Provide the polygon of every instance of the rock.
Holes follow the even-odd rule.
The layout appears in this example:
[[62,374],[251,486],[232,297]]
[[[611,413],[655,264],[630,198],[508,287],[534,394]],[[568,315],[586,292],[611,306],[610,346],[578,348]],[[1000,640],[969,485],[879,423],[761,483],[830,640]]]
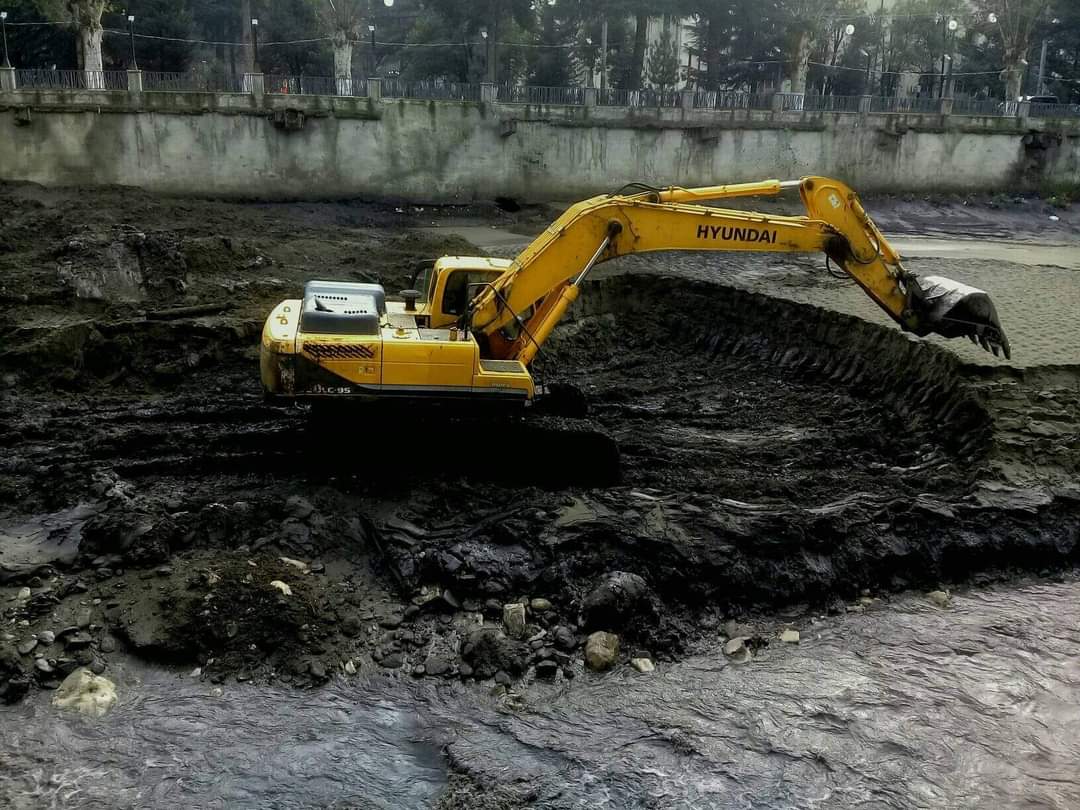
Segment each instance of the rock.
[[325,664],[320,659],[312,659],[308,665],[308,671],[313,677],[319,680],[323,680],[327,678],[327,672]]
[[497,671],[502,670],[519,675],[524,672],[526,663],[525,646],[520,642],[509,638],[496,627],[486,626],[477,628],[470,632],[462,647],[462,658],[473,670],[476,677],[481,679],[492,677]]
[[392,614],[380,618],[378,623],[382,627],[388,629],[395,629],[400,626],[403,620],[402,615]]
[[463,662],[459,665],[458,670],[459,674],[461,678],[468,678],[473,676],[474,672],[473,668],[468,664]]
[[174,569],[170,566],[166,565],[162,565],[156,569],[156,573],[158,576],[167,577],[172,575]]
[[392,653],[385,656],[380,662],[381,666],[388,669],[398,669],[402,666],[403,662],[402,656],[397,653]]
[[37,658],[34,663],[35,668],[39,673],[46,674],[51,674],[55,668],[44,658]]
[[451,668],[451,663],[444,657],[437,655],[431,655],[426,660],[424,664],[425,673],[430,676],[441,676],[447,674]]
[[537,679],[554,681],[560,668],[558,663],[553,660],[542,660],[536,666],[535,671]]
[[796,644],[800,643],[800,635],[799,631],[792,629],[785,629],[780,634],[780,642],[791,644]]
[[584,628],[588,630],[606,629],[611,630],[619,630],[654,618],[656,614],[651,591],[643,578],[635,574],[623,572],[613,572],[585,598],[583,605]]
[[416,664],[412,669],[412,675],[415,677],[421,677],[427,673],[423,664]]
[[314,508],[310,502],[298,496],[293,496],[287,499],[285,506],[285,510],[287,515],[298,520],[305,520],[314,512]]
[[737,637],[728,640],[724,646],[724,654],[735,663],[744,663],[750,660],[751,654],[749,649],[746,644],[748,639],[745,637]]
[[283,596],[292,596],[293,592],[290,586],[284,582],[279,580],[274,580],[269,583],[271,587],[275,588],[280,591]]
[[352,660],[348,660],[343,667],[345,674],[351,676],[356,674],[357,670],[356,666]]
[[17,649],[20,655],[29,655],[36,647],[38,643],[37,639],[32,638],[18,644]]
[[525,605],[520,603],[511,603],[503,606],[503,622],[508,635],[514,638],[522,638],[526,633],[526,613]]
[[950,594],[946,591],[937,590],[928,593],[927,597],[930,602],[939,608],[946,608],[950,606],[951,600]]
[[309,569],[311,573],[319,574],[325,572],[326,568],[324,563],[320,561],[314,561],[309,565]]
[[360,635],[363,630],[363,623],[356,614],[347,614],[340,622],[339,626],[342,633],[348,637],[352,638]]
[[639,672],[644,673],[650,673],[655,670],[655,666],[651,659],[647,658],[633,658],[630,662],[633,667]]
[[96,675],[100,675],[104,673],[106,669],[106,664],[101,658],[95,658],[92,662],[89,667],[92,673]]
[[31,589],[28,587],[22,587],[17,593],[16,598],[15,596],[16,601],[25,601],[29,599],[31,595]]
[[572,651],[576,646],[577,640],[572,628],[561,625],[554,629],[552,636],[555,646],[564,651]]
[[74,671],[62,682],[52,700],[52,705],[59,708],[71,710],[93,717],[102,717],[117,703],[117,696],[114,684],[106,678],[93,674],[90,670],[82,668]]
[[613,634],[603,631],[598,631],[591,634],[586,641],[585,654],[585,660],[588,666],[595,671],[602,671],[608,669],[616,662],[619,652],[619,637]]
[[542,598],[533,598],[530,603],[531,610],[536,613],[545,613],[551,611],[553,606],[549,600]]
[[308,564],[300,560],[282,556],[278,559],[283,563],[296,569],[303,574],[308,574],[310,571]]
[[81,630],[77,632],[66,636],[64,640],[65,645],[68,649],[77,650],[83,649],[90,646],[93,641],[93,637],[87,632]]
[[507,672],[500,670],[495,674],[494,678],[496,683],[503,686],[510,686],[514,680]]
[[461,609],[461,604],[451,591],[447,589],[442,592],[442,600],[447,609],[456,611]]
[[50,646],[55,640],[55,632],[48,630],[38,633],[38,642],[44,646]]
[[88,629],[91,623],[91,612],[89,608],[85,608],[80,610],[79,610],[76,616],[76,625],[77,629]]

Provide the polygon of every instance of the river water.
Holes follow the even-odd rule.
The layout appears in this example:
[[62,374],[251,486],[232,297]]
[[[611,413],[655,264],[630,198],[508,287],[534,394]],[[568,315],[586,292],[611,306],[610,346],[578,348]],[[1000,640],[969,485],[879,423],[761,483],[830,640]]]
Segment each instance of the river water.
[[512,699],[496,699],[483,687],[449,683],[342,680],[313,693],[234,684],[221,689],[175,673],[130,663],[115,673],[121,704],[105,719],[91,720],[53,710],[45,694],[0,711],[0,807],[430,807],[446,787],[450,765],[485,785],[497,786],[502,798],[538,807],[685,808],[895,808],[1080,808],[1080,583],[1063,583],[1032,582],[958,594],[944,611],[917,594],[876,604],[863,613],[801,621],[799,646],[772,644],[747,665],[728,664],[716,643],[646,676],[628,668],[555,686],[534,684]]

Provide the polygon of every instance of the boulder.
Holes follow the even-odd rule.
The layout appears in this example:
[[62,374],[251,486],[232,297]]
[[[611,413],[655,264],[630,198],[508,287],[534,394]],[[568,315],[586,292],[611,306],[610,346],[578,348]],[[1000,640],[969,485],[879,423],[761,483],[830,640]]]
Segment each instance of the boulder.
[[522,638],[526,633],[526,609],[524,604],[520,603],[512,603],[503,606],[503,621],[507,634],[514,638]]
[[746,642],[749,640],[745,637],[735,637],[727,641],[724,646],[724,654],[735,663],[744,663],[750,660],[751,654]]
[[951,600],[950,594],[946,591],[937,590],[928,593],[927,596],[928,600],[937,607],[943,609],[949,607]]
[[585,650],[585,660],[587,665],[595,671],[603,671],[613,666],[618,658],[619,650],[619,639],[617,635],[603,631],[598,631],[591,634],[587,640]]
[[93,717],[102,717],[117,703],[117,696],[114,684],[106,678],[95,674],[83,667],[71,673],[61,684],[53,698],[52,705],[59,708],[71,710]]
[[799,631],[792,629],[784,629],[780,635],[780,641],[784,643],[797,644],[800,642],[800,635]]
[[655,670],[655,666],[651,659],[647,658],[633,658],[630,662],[634,669],[642,673],[650,673]]
[[643,619],[651,619],[655,617],[655,609],[651,591],[643,578],[635,574],[624,572],[612,572],[596,588],[587,595],[583,603],[583,616],[586,629],[593,630],[599,629],[620,630],[630,626],[640,624]]
[[500,629],[488,626],[475,629],[468,635],[462,647],[462,658],[473,670],[475,677],[482,679],[492,677],[500,670],[519,675],[524,672],[526,664],[526,649],[522,643],[507,637]]

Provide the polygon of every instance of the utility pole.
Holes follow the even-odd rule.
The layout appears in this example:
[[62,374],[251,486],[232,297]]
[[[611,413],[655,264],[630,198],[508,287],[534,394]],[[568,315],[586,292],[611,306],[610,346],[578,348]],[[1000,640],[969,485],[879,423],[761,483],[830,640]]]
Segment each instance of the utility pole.
[[1042,41],[1041,53],[1038,76],[1037,94],[1042,95],[1046,93],[1045,84],[1045,72],[1047,56],[1048,41],[1045,37]]
[[2,26],[3,38],[3,51],[4,55],[3,68],[11,68],[8,52],[8,46],[6,34],[6,21],[8,12],[3,10],[0,14],[0,26]]
[[134,27],[135,15],[128,15],[131,56],[131,70],[138,70],[135,49]]
[[601,91],[606,91],[608,84],[608,21],[606,15],[602,21],[601,32],[601,68],[600,87]]

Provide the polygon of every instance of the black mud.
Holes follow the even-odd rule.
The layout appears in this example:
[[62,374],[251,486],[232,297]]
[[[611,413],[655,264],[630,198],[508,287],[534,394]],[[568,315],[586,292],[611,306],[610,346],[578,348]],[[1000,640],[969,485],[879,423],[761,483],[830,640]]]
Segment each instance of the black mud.
[[[0,695],[14,701],[32,686],[51,687],[75,665],[104,669],[117,649],[199,669],[203,677],[315,685],[337,672],[462,679],[573,678],[583,671],[581,645],[593,629],[620,633],[623,657],[678,657],[697,635],[743,613],[804,605],[843,610],[862,595],[1074,565],[1080,521],[1076,429],[1080,397],[1075,369],[985,372],[964,368],[947,352],[847,316],[724,287],[649,276],[616,277],[591,284],[579,309],[548,346],[537,371],[584,387],[591,411],[587,419],[440,419],[387,411],[320,415],[263,405],[258,388],[256,342],[262,313],[311,275],[362,278],[402,287],[415,260],[466,247],[397,229],[396,212],[345,206],[251,206],[116,198],[101,212],[24,187],[7,191],[0,326],[0,440],[0,569],[4,635],[0,647]],[[526,624],[515,639],[502,630],[504,604],[526,605]],[[1033,429],[1033,412],[1060,430]]]

